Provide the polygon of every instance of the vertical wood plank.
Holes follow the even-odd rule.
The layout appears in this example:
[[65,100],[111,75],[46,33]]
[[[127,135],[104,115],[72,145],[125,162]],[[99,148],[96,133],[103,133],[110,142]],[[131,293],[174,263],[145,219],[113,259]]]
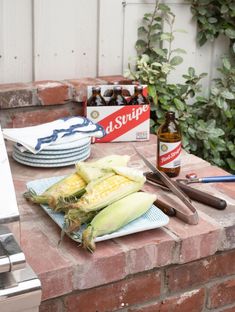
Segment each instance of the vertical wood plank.
[[221,65],[222,57],[225,57],[223,56],[228,55],[229,48],[229,44],[230,42],[228,38],[224,36],[220,35],[217,39],[213,44],[212,62],[211,65],[211,78],[213,79],[216,77],[220,76],[220,74],[217,69],[222,66]]
[[122,74],[123,62],[123,9],[122,0],[100,0],[99,31],[99,47],[98,68],[98,72],[99,76],[110,75],[117,75]]
[[35,32],[34,36],[35,40],[35,80],[50,79],[56,79],[77,78],[87,76],[96,76],[97,31],[97,0],[41,0],[35,2],[34,12],[35,20]]
[[32,30],[31,7],[31,0],[0,0],[0,76],[0,83],[28,82],[32,80]]
[[152,1],[148,3],[143,3],[143,1],[139,1],[137,4],[137,2],[127,1],[126,3],[125,12],[124,35],[124,45],[123,52],[124,50],[123,65],[123,73],[128,67],[128,63],[135,64],[136,53],[135,44],[138,38],[138,29],[142,24],[142,19],[145,13],[152,13],[154,9],[154,2]]

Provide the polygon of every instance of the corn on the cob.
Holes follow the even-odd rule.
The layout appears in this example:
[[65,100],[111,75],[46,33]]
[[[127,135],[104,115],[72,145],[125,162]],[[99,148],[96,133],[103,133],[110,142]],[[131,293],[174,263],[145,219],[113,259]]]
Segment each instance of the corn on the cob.
[[107,174],[106,178],[102,178],[92,182],[86,187],[86,193],[81,197],[80,197],[76,203],[66,203],[60,208],[65,209],[79,209],[82,211],[87,212],[101,209],[117,200],[121,199],[129,194],[136,192],[143,186],[145,180],[143,177],[142,181],[134,181],[124,176],[119,175]]
[[52,209],[57,210],[57,205],[59,198],[63,198],[66,200],[72,198],[81,196],[85,191],[86,183],[81,176],[75,172],[75,173],[69,175],[59,181],[51,186],[45,191],[40,195],[37,195],[34,191],[30,189],[22,195],[26,198],[26,199],[34,203],[39,204],[48,204]]
[[70,233],[79,230],[82,224],[90,222],[98,212],[94,211],[87,213],[84,212],[79,209],[70,209],[72,210],[68,210],[64,217],[64,224],[63,229],[66,233]]
[[122,155],[110,155],[99,159],[95,161],[89,162],[79,161],[81,162],[76,163],[76,169],[79,175],[88,183],[103,176],[108,172],[112,171],[112,167],[115,166],[127,166],[130,157],[126,155],[120,156]]
[[156,195],[148,193],[140,192],[136,192],[125,197],[113,203],[102,210],[96,215],[88,226],[84,231],[82,235],[82,246],[92,252],[95,250],[95,244],[94,240],[97,236],[101,236],[105,234],[111,233],[124,226],[135,219],[139,217],[147,211],[151,206],[156,199]]

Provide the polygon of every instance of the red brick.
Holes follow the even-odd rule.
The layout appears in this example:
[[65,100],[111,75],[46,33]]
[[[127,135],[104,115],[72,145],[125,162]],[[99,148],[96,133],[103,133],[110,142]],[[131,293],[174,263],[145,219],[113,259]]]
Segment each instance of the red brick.
[[93,289],[76,294],[73,294],[65,298],[65,304],[66,312],[73,312],[78,310],[79,307],[79,312],[92,312],[97,311],[101,312],[110,311],[108,312],[114,311],[118,309],[124,308],[138,303],[143,303],[149,300],[159,297],[160,293],[160,288],[161,278],[159,272],[150,272],[152,273],[143,274],[105,286]]
[[142,306],[140,306],[133,308],[128,309],[127,312],[159,312],[161,308],[162,304],[161,302],[153,302],[153,303]]
[[175,241],[164,230],[160,229],[155,230],[147,231],[142,232],[115,239],[122,248],[126,250],[127,262],[128,269],[129,274],[133,274],[144,271],[149,270],[153,268],[167,265],[173,263],[173,253],[175,245]]
[[211,287],[208,294],[209,296],[209,301],[208,306],[211,310],[211,308],[216,308],[224,306],[235,302],[235,279],[232,279],[219,283],[216,284]]
[[[43,300],[59,296],[69,292],[72,290],[72,276],[73,270],[72,266],[58,248],[57,243],[49,240],[50,235],[53,235],[53,229],[59,229],[51,220],[51,232],[46,232],[40,229],[40,225],[35,218],[33,222],[21,222],[21,246],[26,256],[28,262],[38,276],[42,284],[42,296]],[[39,218],[39,222],[45,223],[49,218],[44,216],[45,220]],[[48,233],[49,238],[44,234]]]
[[178,266],[174,266],[167,269],[166,270],[167,283],[169,291],[177,291],[191,287],[197,285],[206,283],[209,281],[219,277],[229,276],[230,275],[235,274],[235,251],[230,251],[225,253],[212,256],[208,258],[190,263]]
[[106,84],[106,81],[98,78],[93,78],[87,77],[85,78],[76,79],[72,79],[66,80],[66,81],[73,86],[74,90],[73,91],[73,99],[78,102],[82,102],[86,101],[87,97],[87,86],[99,85]]
[[78,246],[76,243],[70,240],[63,244],[62,243],[61,249],[64,254],[69,254],[73,259],[75,261],[74,270],[73,289],[85,289],[101,285],[120,280],[127,276],[126,267],[126,261],[125,254],[121,248],[111,240],[106,241],[97,243],[96,250],[92,255],[84,249],[80,248],[74,248]]
[[63,303],[61,299],[54,299],[56,300],[51,300],[42,302],[39,308],[39,312],[62,312],[64,311],[63,307]]
[[170,222],[165,226],[180,238],[181,242],[181,245],[179,261],[181,263],[189,262],[198,259],[214,254],[218,249],[220,242],[222,230],[222,227],[216,224],[203,219],[201,214],[199,218],[199,223],[196,225],[190,225],[176,218],[170,218]]
[[219,310],[219,312],[235,312],[235,306],[227,308],[224,308]]
[[37,88],[37,91],[39,99],[42,105],[48,105],[63,104],[69,100],[72,100],[72,90],[69,85],[63,82],[53,81],[38,81],[34,83],[33,82],[33,86]]
[[42,109],[42,108],[29,111],[23,111],[13,112],[11,116],[12,120],[12,127],[15,128],[36,125],[52,121],[61,118],[74,115],[82,114],[82,112],[81,107],[73,105],[70,102],[70,105],[62,106],[64,107],[58,106],[57,106],[52,109]]
[[26,84],[7,84],[3,85],[0,85],[0,109],[4,109],[22,107],[35,105],[36,101],[35,90],[28,85]]
[[128,309],[128,312],[190,312],[199,312],[203,311],[204,304],[205,298],[205,290],[203,289],[196,289],[198,290],[194,290],[186,292],[182,294],[167,298],[161,302],[155,303],[141,307],[134,308]]
[[124,84],[132,84],[132,80],[126,78],[121,75],[112,75],[110,76],[101,76],[98,78],[105,80],[107,84],[108,83],[113,84],[115,83]]

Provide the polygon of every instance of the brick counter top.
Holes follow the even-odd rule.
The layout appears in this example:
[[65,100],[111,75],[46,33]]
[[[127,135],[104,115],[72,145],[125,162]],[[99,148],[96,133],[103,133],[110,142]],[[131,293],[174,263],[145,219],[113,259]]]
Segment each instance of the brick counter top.
[[[26,189],[26,183],[31,180],[67,174],[74,171],[74,166],[59,168],[37,168],[24,166],[14,161],[11,156],[12,144],[8,142],[9,157],[21,218],[21,245],[28,261],[42,282],[43,300],[40,311],[51,311],[56,312],[69,311],[73,312],[136,311],[146,312],[167,311],[196,312],[205,309],[216,311],[235,311],[235,253],[233,249],[235,245],[235,183],[227,183],[195,184],[194,187],[215,195],[226,200],[228,205],[225,210],[219,211],[205,205],[194,202],[198,210],[199,218],[199,225],[189,225],[176,218],[170,218],[170,222],[164,227],[106,241],[98,243],[94,255],[84,250],[75,242],[66,237],[59,248],[60,230],[41,208],[28,202],[21,196]],[[91,145],[91,159],[102,157],[109,154],[126,154],[131,156],[129,166],[146,171],[145,165],[135,153],[130,143],[104,143]],[[197,172],[198,176],[226,175],[227,173],[195,156],[183,153],[181,177],[190,172]],[[152,135],[150,141],[134,143],[151,162],[155,164],[156,137]],[[156,193],[161,196],[165,193],[161,189],[146,183],[143,189]],[[166,310],[173,305],[174,310]],[[226,296],[222,293],[225,286]],[[163,305],[165,310],[160,310]]]

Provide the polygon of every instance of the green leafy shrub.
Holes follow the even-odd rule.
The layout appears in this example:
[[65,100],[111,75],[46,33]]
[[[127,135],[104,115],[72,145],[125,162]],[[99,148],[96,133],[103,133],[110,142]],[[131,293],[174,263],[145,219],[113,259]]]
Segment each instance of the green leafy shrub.
[[[125,75],[132,79],[148,85],[149,94],[152,98],[151,113],[151,132],[156,133],[157,129],[162,122],[166,111],[174,111],[182,131],[182,141],[184,149],[212,163],[232,172],[235,172],[235,129],[235,102],[234,98],[235,90],[235,68],[228,58],[224,58],[222,66],[219,70],[222,78],[215,79],[208,99],[200,95],[201,89],[200,80],[208,74],[203,73],[198,75],[194,68],[190,67],[185,75],[183,75],[184,83],[169,84],[167,80],[169,73],[173,70],[183,61],[182,54],[187,53],[182,49],[172,49],[172,44],[175,32],[174,27],[175,16],[171,11],[169,7],[156,1],[154,11],[150,13],[145,14],[143,18],[143,23],[138,30],[139,38],[136,43],[137,57],[134,66],[130,64],[128,69]],[[163,32],[163,22],[167,23],[169,30],[168,32]]]
[[221,33],[229,38],[234,51],[235,53],[235,2],[232,0],[187,0],[187,2],[191,3],[191,9],[192,13],[198,24],[199,32],[198,30],[197,38],[198,42],[201,46],[209,40],[214,41]]

